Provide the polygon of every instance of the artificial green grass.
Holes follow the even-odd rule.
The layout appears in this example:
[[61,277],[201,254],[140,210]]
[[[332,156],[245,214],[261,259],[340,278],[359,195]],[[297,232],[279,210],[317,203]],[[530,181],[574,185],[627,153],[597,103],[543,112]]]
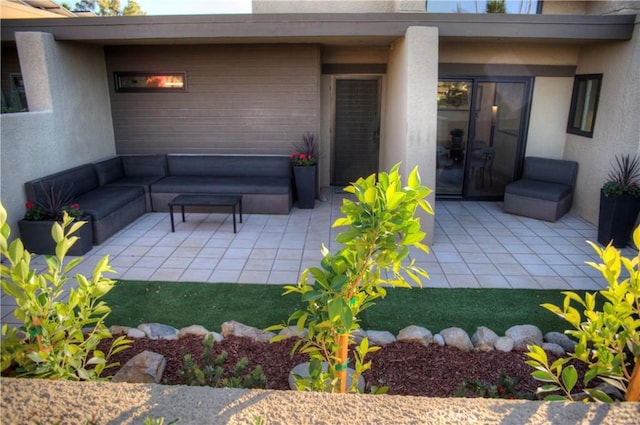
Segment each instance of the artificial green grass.
[[[245,284],[140,281],[121,281],[103,298],[113,310],[106,320],[107,325],[137,326],[142,323],[158,322],[179,328],[199,324],[210,330],[219,331],[223,322],[233,320],[255,327],[262,328],[283,322],[294,311],[302,306],[296,294],[282,296],[282,286]],[[406,289],[389,289],[386,298],[377,300],[376,305],[361,314],[362,327],[366,329],[387,330],[395,334],[401,329],[411,324],[425,327],[434,333],[451,326],[459,327],[472,334],[478,326],[486,326],[502,336],[506,329],[514,325],[531,324],[538,326],[544,333],[551,331],[563,331],[568,328],[565,322],[540,306],[543,302],[561,306],[564,298],[561,291],[551,290],[508,289],[444,289],[440,288]],[[573,291],[584,297],[585,291]]]

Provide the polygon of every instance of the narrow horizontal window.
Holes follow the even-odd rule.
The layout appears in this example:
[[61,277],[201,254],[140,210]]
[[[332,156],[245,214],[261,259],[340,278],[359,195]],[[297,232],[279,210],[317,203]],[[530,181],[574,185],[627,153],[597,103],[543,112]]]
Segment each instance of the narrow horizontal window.
[[594,128],[602,78],[602,74],[593,74],[589,75],[577,75],[575,76],[569,116],[567,128],[568,133],[580,135],[588,137],[593,137]]
[[179,91],[183,92],[187,90],[186,72],[115,72],[114,76],[116,92],[136,92]]

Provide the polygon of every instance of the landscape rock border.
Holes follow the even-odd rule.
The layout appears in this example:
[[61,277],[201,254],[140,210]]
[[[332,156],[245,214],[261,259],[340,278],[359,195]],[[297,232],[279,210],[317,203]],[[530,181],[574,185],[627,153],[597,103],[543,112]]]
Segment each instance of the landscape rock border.
[[[536,325],[515,325],[506,330],[504,336],[499,336],[492,330],[484,326],[478,327],[475,333],[470,336],[463,329],[456,327],[447,328],[434,335],[427,328],[411,325],[400,330],[396,337],[390,331],[378,330],[368,330],[359,329],[351,334],[357,342],[367,336],[371,345],[383,346],[397,341],[401,341],[428,345],[433,343],[452,346],[464,351],[476,350],[485,351],[497,350],[509,352],[514,349],[525,350],[527,344],[535,344],[556,355],[561,356],[574,347],[576,343],[567,336],[558,332],[550,332],[544,335]],[[199,325],[194,325],[179,329],[159,323],[144,323],[135,328],[114,325],[110,329],[114,336],[124,334],[131,338],[167,339],[172,340],[188,336],[213,336],[216,343],[230,336],[249,338],[258,342],[267,342],[277,334],[269,332],[234,321],[228,321],[221,324],[221,333],[213,332]],[[145,352],[132,357],[113,377],[114,382],[144,383],[160,383],[166,360],[157,353]],[[282,329],[279,334],[289,337],[300,337],[305,334],[293,326]]]

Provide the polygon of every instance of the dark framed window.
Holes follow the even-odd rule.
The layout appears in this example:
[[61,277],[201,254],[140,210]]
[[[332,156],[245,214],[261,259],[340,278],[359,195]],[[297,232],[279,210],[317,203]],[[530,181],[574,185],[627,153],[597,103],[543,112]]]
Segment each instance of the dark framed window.
[[114,72],[114,79],[116,92],[154,92],[177,91],[183,92],[187,91],[187,80],[185,72]]
[[602,74],[591,74],[587,75],[577,75],[575,76],[567,129],[567,133],[580,135],[592,138],[593,134],[599,98],[600,89],[602,82]]

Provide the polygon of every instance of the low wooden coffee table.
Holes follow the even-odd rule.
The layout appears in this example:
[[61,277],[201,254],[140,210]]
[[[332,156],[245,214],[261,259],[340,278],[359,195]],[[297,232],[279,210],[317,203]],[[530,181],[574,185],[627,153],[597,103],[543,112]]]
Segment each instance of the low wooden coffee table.
[[242,195],[227,195],[205,194],[180,194],[168,203],[170,210],[172,232],[175,232],[173,209],[174,206],[181,206],[182,222],[185,222],[185,207],[192,207],[196,206],[201,207],[230,207],[232,211],[233,221],[233,229],[236,234],[236,206],[239,206],[239,222],[242,223]]

